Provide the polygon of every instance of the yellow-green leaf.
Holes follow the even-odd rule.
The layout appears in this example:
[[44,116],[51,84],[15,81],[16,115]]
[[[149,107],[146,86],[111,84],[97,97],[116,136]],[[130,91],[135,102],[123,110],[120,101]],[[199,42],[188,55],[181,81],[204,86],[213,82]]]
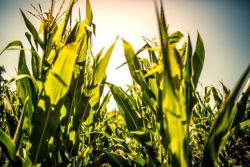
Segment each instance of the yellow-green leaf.
[[79,44],[77,43],[72,43],[67,45],[59,52],[58,57],[47,78],[45,82],[45,89],[46,95],[50,97],[50,100],[52,105],[57,103],[60,99],[64,97],[67,92],[69,88],[73,73],[78,53],[78,48]]

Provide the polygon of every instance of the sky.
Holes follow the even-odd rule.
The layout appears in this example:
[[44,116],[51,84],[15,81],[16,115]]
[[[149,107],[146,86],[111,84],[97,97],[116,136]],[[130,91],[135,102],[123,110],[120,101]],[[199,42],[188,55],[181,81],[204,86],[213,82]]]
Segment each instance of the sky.
[[[220,80],[231,89],[237,81],[244,70],[250,62],[250,1],[246,0],[167,0],[163,2],[170,33],[176,31],[180,31],[186,34],[190,34],[194,49],[198,30],[204,41],[206,56],[203,71],[201,75],[200,82],[203,86],[215,85],[216,87],[220,87]],[[133,45],[135,50],[139,49],[144,43],[141,36],[149,38],[158,37],[158,31],[156,17],[153,0],[90,0],[94,16],[94,22],[96,25],[96,35],[93,39],[93,52],[95,53],[103,47],[109,47],[115,40],[118,34]],[[24,42],[24,45],[28,47],[24,34],[27,30],[19,10],[19,8],[26,10],[31,10],[30,3],[36,6],[39,2],[44,9],[48,9],[50,1],[40,0],[0,0],[0,51],[11,41],[19,39]],[[121,43],[118,43],[111,58],[107,71],[108,75],[108,81],[123,87],[127,84],[131,83],[128,70],[125,66],[116,70],[114,69],[126,61],[122,50]],[[4,76],[10,78],[15,76],[18,60],[18,51],[8,51],[0,56],[0,65],[4,65],[7,72]],[[77,7],[81,7],[81,10],[84,11],[85,0],[79,0]],[[37,22],[32,16],[26,15],[36,22]],[[77,12],[79,8],[75,8]]]

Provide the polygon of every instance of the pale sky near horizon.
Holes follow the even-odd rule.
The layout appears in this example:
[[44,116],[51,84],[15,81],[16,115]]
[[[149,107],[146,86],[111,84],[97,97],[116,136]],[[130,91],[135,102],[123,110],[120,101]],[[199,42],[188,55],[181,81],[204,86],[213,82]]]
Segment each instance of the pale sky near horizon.
[[[220,87],[219,81],[232,88],[244,70],[250,62],[250,1],[244,0],[232,1],[234,0],[166,0],[164,5],[167,21],[169,25],[170,32],[181,31],[186,34],[190,33],[194,50],[198,30],[203,38],[206,52],[205,62],[200,81],[204,86],[213,85]],[[150,38],[158,36],[158,32],[155,12],[153,0],[90,0],[94,16],[94,22],[96,25],[96,36],[93,40],[93,51],[96,52],[103,47],[109,47],[115,40],[117,35],[120,35],[133,45],[135,50],[139,48],[144,44],[141,35]],[[1,25],[0,38],[0,51],[11,41],[19,39],[27,43],[24,34],[27,30],[18,8],[25,10],[32,8],[28,5],[31,3],[35,5],[39,3],[46,8],[48,8],[50,1],[34,0],[27,0],[23,1],[17,0],[0,0],[0,21]],[[124,87],[124,85],[131,82],[127,68],[123,67],[117,70],[114,69],[125,61],[120,43],[118,43],[110,62],[108,69],[108,81]],[[0,65],[4,65],[7,72],[5,76],[9,78],[15,76],[15,69],[17,66],[18,52],[14,51],[9,51],[0,56]],[[84,0],[79,0],[79,5],[84,13],[85,7]],[[33,20],[32,16],[26,15]]]

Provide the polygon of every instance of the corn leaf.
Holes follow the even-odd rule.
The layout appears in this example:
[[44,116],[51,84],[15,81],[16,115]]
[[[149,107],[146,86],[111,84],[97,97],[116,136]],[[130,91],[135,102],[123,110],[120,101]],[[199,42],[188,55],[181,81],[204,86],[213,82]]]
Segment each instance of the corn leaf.
[[147,85],[144,76],[141,71],[140,63],[136,54],[134,51],[133,47],[126,41],[123,39],[122,38],[123,47],[125,55],[126,60],[128,65],[128,67],[130,71],[130,73],[133,79],[144,88],[147,88]]
[[89,103],[88,104],[89,98],[90,97],[85,97],[83,94],[81,97],[81,101],[78,102],[83,104],[79,105],[81,104],[77,104],[78,107],[82,107],[80,108],[82,109],[78,108],[77,109],[78,112],[76,112],[73,118],[73,126],[71,130],[72,133],[73,131],[75,135],[73,137],[72,144],[73,144],[70,150],[70,155],[68,156],[72,157],[78,154],[79,138],[80,133],[82,128],[81,126],[83,121],[87,119],[88,116],[91,109],[91,107]]
[[9,160],[15,161],[16,159],[16,150],[14,141],[9,137],[11,136],[9,136],[1,130],[0,131],[0,142],[1,148],[2,148],[6,151],[4,152],[8,154],[6,155],[11,159]]
[[56,46],[60,46],[59,45],[63,37],[63,35],[66,29],[71,12],[72,9],[74,4],[74,0],[70,0],[70,2],[66,11],[64,18],[56,32],[53,38],[53,44],[54,42]]
[[74,3],[75,0],[70,0],[68,7],[65,13],[65,15],[60,25],[56,31],[54,36],[53,37],[51,45],[54,46],[50,49],[52,50],[49,49],[50,52],[49,53],[48,57],[46,57],[47,62],[50,64],[52,64],[53,63],[55,58],[56,58],[56,53],[60,47],[61,42],[63,42],[62,40],[64,36],[65,32],[71,13]]
[[93,15],[91,7],[89,0],[86,0],[86,18],[84,22],[86,24],[90,26],[92,24],[93,16]]
[[106,53],[103,58],[101,58],[99,62],[98,62],[94,71],[94,77],[93,86],[95,86],[101,83],[105,77],[106,75],[106,69],[108,65],[112,52],[116,43],[117,42],[113,43],[111,47],[110,47]]
[[143,125],[141,117],[138,112],[136,108],[135,101],[119,87],[109,84],[109,86],[116,102],[122,113],[122,115],[125,121],[129,131],[139,131],[143,130]]
[[[73,143],[67,146],[69,150],[70,155],[68,156],[72,157],[78,154],[79,138],[79,134],[81,130],[81,126],[82,122],[88,118],[89,113],[91,109],[89,104],[90,100],[89,96],[91,95],[87,93],[86,95],[81,91],[85,83],[85,78],[86,68],[86,63],[85,61],[89,51],[90,47],[91,32],[89,31],[87,27],[91,26],[92,22],[92,17],[93,17],[91,8],[88,0],[86,2],[86,19],[82,22],[78,22],[71,32],[68,38],[66,44],[74,41],[81,42],[76,63],[74,71],[74,76],[70,85],[70,89],[68,93],[68,96],[65,103],[66,103],[70,106],[66,108],[67,111],[65,129],[65,135],[68,135],[70,133],[74,134],[69,143]],[[99,91],[95,92],[95,90],[92,96],[97,97],[94,101],[92,97],[93,104],[97,102],[95,101],[99,101]],[[73,115],[73,120],[71,120],[71,115]],[[98,53],[101,54],[102,52]]]
[[244,120],[246,108],[250,93],[250,78],[249,78],[246,84],[240,97],[235,106],[236,114],[234,122],[232,126],[233,127],[237,126],[240,122]]
[[141,166],[146,166],[146,160],[142,158],[138,155],[134,154],[131,154],[132,157],[134,162]]
[[69,88],[73,74],[74,69],[76,60],[78,55],[78,50],[79,44],[77,43],[73,43],[66,45],[59,53],[57,60],[51,70],[45,82],[45,91],[47,96],[50,97],[51,104],[54,105],[62,98],[63,98],[69,89]]
[[156,110],[156,101],[154,94],[150,88],[149,88],[145,78],[146,78],[142,72],[142,71],[139,59],[137,56],[144,48],[143,46],[137,53],[135,53],[133,48],[128,42],[123,39],[122,38],[123,47],[126,60],[131,75],[134,81],[140,85],[142,90],[143,90],[144,94],[143,96],[146,98],[142,99],[153,109]]
[[132,77],[136,82],[140,84],[141,83],[140,79],[141,79],[137,72],[140,72],[140,63],[138,58],[135,52],[134,51],[133,47],[126,41],[123,39],[122,38],[122,42],[125,55],[126,61]]
[[31,40],[31,36],[30,34],[26,32],[25,35],[29,42],[31,46],[31,64],[33,75],[37,80],[39,76],[40,71],[39,73],[39,71],[40,67],[39,69],[40,63],[40,58],[36,50],[35,50]]
[[[19,95],[21,99],[23,104],[24,104],[27,97],[29,97],[29,99],[27,103],[27,112],[31,120],[32,118],[32,116],[31,116],[34,110],[34,104],[36,104],[37,98],[36,94],[37,90],[37,89],[35,86],[34,82],[27,78],[25,78],[21,80],[16,80],[17,82],[17,92]],[[16,46],[20,47],[19,59],[18,64],[18,75],[22,75],[22,74],[26,75],[30,75],[30,73],[26,63],[26,59],[24,49],[22,44],[21,41],[13,41],[6,46],[1,53],[2,53],[6,50],[14,46]]]
[[109,163],[113,166],[122,167],[126,166],[130,166],[128,162],[125,158],[118,154],[113,152],[110,152],[105,149],[103,150],[108,159]]
[[[76,97],[80,97],[76,100],[76,108],[75,113],[73,119],[73,126],[71,130],[75,135],[74,136],[72,142],[72,147],[70,151],[70,157],[78,154],[79,139],[79,135],[81,130],[81,126],[82,122],[86,120],[88,117],[92,107],[96,106],[95,105],[100,99],[102,92],[101,90],[103,86],[101,84],[106,76],[105,73],[112,51],[114,47],[115,43],[108,49],[108,50],[103,58],[101,59],[99,63],[102,62],[104,63],[98,68],[102,68],[104,75],[103,74],[95,73],[96,69],[95,67],[94,74],[93,76],[95,80],[97,78],[100,80],[97,82],[95,82],[96,86],[91,86],[85,89],[83,93],[78,91],[78,89],[74,90],[77,92]],[[78,85],[81,86],[81,75],[76,79],[80,79],[77,82]],[[97,55],[98,58],[102,54],[102,49]],[[82,46],[87,49],[88,47],[87,43],[84,43],[86,44]],[[85,73],[83,69],[82,74]],[[78,96],[77,94],[81,93]]]
[[178,32],[175,32],[170,35],[169,34],[168,40],[170,44],[177,44],[179,41],[180,43],[180,41],[183,37],[184,36],[180,31],[176,31]]
[[42,49],[45,50],[45,47],[43,42],[39,36],[34,26],[29,20],[21,9],[20,10],[20,11],[25,22],[26,26],[30,32],[33,36],[35,41],[39,44]]
[[58,56],[57,60],[51,70],[44,84],[45,91],[42,95],[38,103],[38,111],[37,111],[34,123],[34,127],[32,131],[31,138],[30,140],[32,144],[32,146],[30,150],[31,154],[31,159],[34,164],[41,161],[43,156],[46,154],[47,144],[47,140],[54,134],[59,122],[60,118],[60,110],[63,103],[64,98],[69,89],[69,85],[70,85],[73,74],[75,64],[78,54],[77,55],[79,44],[77,43],[72,43],[65,46],[61,51]]
[[31,57],[32,55],[31,60],[31,64],[33,75],[36,79],[38,79],[40,74],[39,68],[40,64],[40,58],[37,52],[33,49],[31,51]]
[[191,117],[192,109],[194,104],[193,100],[194,102],[193,85],[191,76],[192,74],[192,66],[191,62],[192,54],[192,48],[191,43],[190,36],[188,36],[188,40],[187,44],[186,55],[185,55],[187,60],[186,61],[185,69],[184,73],[184,77],[185,85],[184,84],[185,89],[185,93],[186,109],[187,120],[189,123],[189,121]]
[[158,10],[157,12],[158,24],[160,33],[161,45],[164,67],[164,72],[163,76],[164,86],[162,94],[162,100],[161,104],[164,124],[165,124],[164,129],[165,134],[163,140],[167,140],[168,144],[168,148],[169,154],[168,158],[169,162],[169,165],[174,166],[189,166],[190,163],[188,158],[189,156],[188,131],[185,98],[183,91],[183,87],[181,87],[181,71],[179,62],[176,53],[170,44],[168,40],[169,39],[167,27],[165,20],[164,11],[161,3],[161,7],[160,14]]
[[192,73],[193,83],[196,89],[196,87],[203,67],[205,56],[205,51],[202,38],[201,37],[199,33],[198,34],[196,45],[196,48],[192,58],[192,64],[193,62],[192,69]]
[[34,118],[32,124],[33,126],[30,138],[30,142],[31,146],[29,150],[30,155],[30,159],[35,166],[37,163],[41,163],[44,157],[48,156],[49,151],[48,150],[48,141],[52,135],[54,135],[60,119],[60,109],[63,103],[63,100],[59,101],[57,105],[52,105],[51,106],[49,97],[44,94],[44,91],[40,96],[40,97]]
[[27,102],[28,102],[29,97],[27,97],[24,103],[24,105],[22,109],[21,115],[19,119],[18,124],[16,128],[16,130],[13,138],[13,142],[16,143],[17,143],[17,140],[20,139],[19,134],[20,136],[22,126],[23,124],[25,114]]
[[242,85],[248,74],[250,69],[250,65],[249,65],[243,75],[240,79],[234,90],[231,94],[226,100],[221,110],[219,115],[213,125],[210,132],[205,145],[204,152],[204,157],[200,165],[203,166],[215,166],[216,162],[217,156],[222,146],[223,146],[222,141],[223,138],[231,128],[237,114],[237,109],[236,111],[234,106],[235,106],[234,102],[240,90]]

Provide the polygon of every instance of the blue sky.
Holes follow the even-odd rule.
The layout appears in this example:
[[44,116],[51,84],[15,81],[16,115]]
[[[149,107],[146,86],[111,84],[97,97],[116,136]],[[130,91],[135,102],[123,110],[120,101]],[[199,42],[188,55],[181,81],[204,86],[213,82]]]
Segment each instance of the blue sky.
[[[204,86],[211,85],[220,86],[219,81],[222,81],[231,88],[236,82],[243,71],[250,62],[250,1],[246,0],[239,0],[235,1],[231,0],[169,0],[164,3],[168,23],[171,33],[178,30],[191,35],[192,42],[195,43],[197,31],[199,31],[204,41],[206,51],[206,55],[204,67],[200,81]],[[90,0],[94,15],[94,22],[97,27],[97,33],[93,43],[93,51],[95,52],[103,47],[108,47],[115,39],[117,35],[121,35],[137,49],[143,45],[142,35],[149,38],[158,36],[157,26],[154,8],[153,0]],[[0,35],[0,50],[6,46],[11,41],[19,39],[27,43],[23,32],[27,31],[19,11],[19,8],[31,10],[30,3],[35,4],[40,3],[47,9],[50,1],[34,0],[0,0],[0,23],[1,28]],[[122,85],[130,83],[129,74],[126,67],[115,70],[115,68],[125,61],[120,44],[118,44],[112,57],[108,70],[109,75],[108,80],[114,84]],[[0,56],[0,65],[4,65],[7,71],[5,76],[9,78],[15,76],[15,68],[17,67],[18,53],[15,51],[9,51]],[[79,5],[84,12],[84,0],[79,0]]]

